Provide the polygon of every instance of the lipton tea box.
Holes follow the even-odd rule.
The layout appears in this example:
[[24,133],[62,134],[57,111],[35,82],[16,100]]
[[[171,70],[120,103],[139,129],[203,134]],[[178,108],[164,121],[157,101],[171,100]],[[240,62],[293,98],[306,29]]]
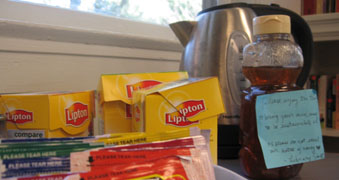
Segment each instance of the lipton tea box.
[[157,133],[157,132],[174,130],[180,128],[192,127],[196,126],[203,130],[210,130],[210,145],[212,157],[215,163],[217,162],[217,127],[218,115],[225,112],[220,90],[218,79],[214,77],[209,78],[198,78],[179,81],[163,84],[150,89],[135,92],[133,96],[133,115],[132,128],[136,131]]
[[1,95],[0,100],[1,105],[0,108],[0,113],[5,114],[7,121],[8,138],[41,138],[64,137],[87,136],[92,132],[92,120],[95,112],[94,107],[94,91],[83,91],[85,92],[41,93],[19,94],[9,94]]
[[187,72],[162,72],[158,73],[146,73],[124,74],[102,75],[100,79],[98,90],[98,99],[100,104],[97,115],[99,115],[98,117],[99,134],[115,133],[132,132],[131,127],[132,111],[131,107],[133,91],[134,92],[141,89],[148,88],[158,85],[164,82],[169,82],[188,78]]

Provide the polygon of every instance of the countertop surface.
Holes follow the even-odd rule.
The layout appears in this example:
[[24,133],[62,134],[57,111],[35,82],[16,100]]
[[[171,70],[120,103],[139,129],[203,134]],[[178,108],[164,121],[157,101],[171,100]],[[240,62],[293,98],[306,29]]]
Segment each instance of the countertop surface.
[[[293,180],[339,180],[339,153],[326,153],[325,155],[325,159],[311,162],[305,163],[304,164],[301,171],[300,171],[299,175],[292,179]],[[246,178],[240,166],[240,162],[239,159],[228,159],[220,160],[219,158],[218,165],[228,169]]]

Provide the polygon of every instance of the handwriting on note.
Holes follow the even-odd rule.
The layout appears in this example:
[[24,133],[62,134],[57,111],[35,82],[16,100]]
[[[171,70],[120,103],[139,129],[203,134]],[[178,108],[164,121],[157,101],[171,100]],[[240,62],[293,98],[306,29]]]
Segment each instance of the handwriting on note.
[[324,158],[324,150],[320,125],[317,96],[315,91],[311,90],[300,90],[298,91],[294,91],[277,93],[258,96],[256,102],[256,114],[259,140],[262,148],[267,169],[268,168],[273,168],[296,164],[322,159]]

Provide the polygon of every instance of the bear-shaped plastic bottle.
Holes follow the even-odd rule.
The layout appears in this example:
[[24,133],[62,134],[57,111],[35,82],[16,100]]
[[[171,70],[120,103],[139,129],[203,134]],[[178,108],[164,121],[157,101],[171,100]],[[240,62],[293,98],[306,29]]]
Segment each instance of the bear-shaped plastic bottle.
[[291,40],[292,37],[290,33],[291,26],[290,23],[290,17],[285,15],[271,15],[267,16],[260,16],[253,19],[253,28],[254,42],[245,46],[243,53],[244,58],[242,70],[245,77],[251,82],[251,86],[242,92],[240,119],[240,137],[241,149],[239,153],[242,167],[248,177],[255,179],[284,179],[293,177],[297,175],[303,164],[292,165],[271,169],[267,169],[265,164],[262,150],[259,141],[257,132],[256,113],[255,105],[256,103],[256,97],[260,95],[302,89],[296,85],[296,81],[303,67],[303,55],[300,47]]

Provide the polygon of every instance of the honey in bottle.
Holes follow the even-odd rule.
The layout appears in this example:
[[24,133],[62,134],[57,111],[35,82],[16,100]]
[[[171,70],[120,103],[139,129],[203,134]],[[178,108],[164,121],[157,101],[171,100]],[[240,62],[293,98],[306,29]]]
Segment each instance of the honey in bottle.
[[253,19],[253,28],[254,42],[245,46],[243,53],[244,57],[242,70],[245,77],[251,82],[251,86],[242,92],[240,118],[240,141],[241,147],[239,154],[242,168],[247,176],[254,179],[287,179],[296,176],[301,169],[302,164],[290,165],[277,168],[267,169],[265,163],[262,150],[259,141],[257,131],[257,124],[255,104],[256,104],[256,97],[260,95],[302,89],[296,86],[296,82],[303,65],[303,58],[301,48],[291,40],[290,27],[290,17],[285,15],[270,15],[268,16],[260,16]]

